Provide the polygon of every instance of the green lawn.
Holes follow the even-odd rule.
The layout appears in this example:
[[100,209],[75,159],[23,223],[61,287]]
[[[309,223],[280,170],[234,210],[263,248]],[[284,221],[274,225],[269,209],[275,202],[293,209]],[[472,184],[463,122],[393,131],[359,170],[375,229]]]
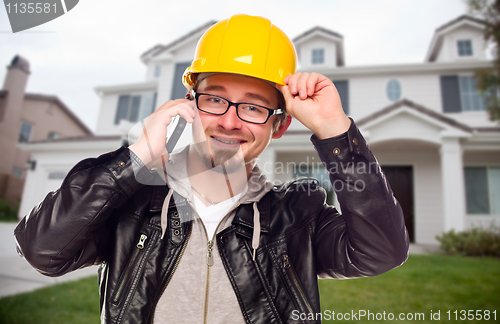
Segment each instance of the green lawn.
[[[379,317],[386,313],[386,318],[394,313],[394,321],[403,312],[408,318],[413,315],[411,322],[398,319],[398,323],[447,323],[462,322],[467,323],[500,322],[500,260],[492,258],[471,258],[431,255],[423,256],[417,255],[412,257],[402,266],[378,277],[349,280],[320,280],[320,287],[324,318],[323,323],[365,323],[374,322],[385,323],[389,320],[376,320],[377,312]],[[42,289],[35,292],[0,299],[0,323],[55,323],[99,323],[99,301],[96,278],[92,277],[75,282],[66,283]],[[455,309],[460,320],[460,310],[483,310],[496,311],[496,322],[491,312],[489,321],[482,320],[478,321],[471,320],[455,321]],[[358,320],[338,320],[338,313],[356,314]],[[440,311],[440,321],[430,319],[431,310],[434,314]],[[422,313],[426,319],[417,318],[416,313]],[[335,321],[327,319],[335,312]],[[364,311],[365,315],[360,322],[359,317]],[[368,318],[369,311],[374,318]],[[448,319],[448,309],[452,318]]]

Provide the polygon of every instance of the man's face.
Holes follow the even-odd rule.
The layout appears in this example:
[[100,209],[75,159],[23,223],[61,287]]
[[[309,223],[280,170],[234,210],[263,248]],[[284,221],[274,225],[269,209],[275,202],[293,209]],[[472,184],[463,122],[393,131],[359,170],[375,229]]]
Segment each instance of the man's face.
[[[257,158],[267,146],[273,137],[273,124],[277,116],[273,116],[264,124],[251,124],[238,118],[235,106],[231,106],[224,115],[213,115],[199,111],[199,115],[208,144],[208,148],[198,150],[207,167],[221,164],[233,157],[240,147],[242,152],[245,164],[254,165]],[[278,108],[278,94],[276,89],[266,82],[255,78],[232,74],[215,74],[206,78],[199,83],[197,89],[197,93],[206,93],[216,95],[235,103],[244,102],[251,103],[274,109]],[[235,170],[240,168],[236,165],[229,168]],[[242,160],[238,165],[243,166]]]

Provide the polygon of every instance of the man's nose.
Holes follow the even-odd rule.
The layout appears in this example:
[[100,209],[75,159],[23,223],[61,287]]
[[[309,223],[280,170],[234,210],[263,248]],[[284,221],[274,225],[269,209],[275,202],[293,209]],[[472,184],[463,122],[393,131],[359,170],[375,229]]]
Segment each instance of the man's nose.
[[219,125],[228,130],[237,129],[241,129],[243,121],[238,117],[237,113],[237,109],[235,105],[231,105],[226,113],[219,118]]

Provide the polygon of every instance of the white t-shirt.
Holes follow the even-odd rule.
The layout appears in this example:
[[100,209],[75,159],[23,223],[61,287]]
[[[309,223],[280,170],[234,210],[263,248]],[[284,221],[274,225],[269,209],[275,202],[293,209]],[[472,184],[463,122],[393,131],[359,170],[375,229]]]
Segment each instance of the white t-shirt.
[[207,206],[194,194],[194,199],[196,210],[204,225],[206,229],[209,240],[212,240],[214,236],[217,227],[220,222],[238,201],[243,193],[241,193],[231,198],[212,206]]

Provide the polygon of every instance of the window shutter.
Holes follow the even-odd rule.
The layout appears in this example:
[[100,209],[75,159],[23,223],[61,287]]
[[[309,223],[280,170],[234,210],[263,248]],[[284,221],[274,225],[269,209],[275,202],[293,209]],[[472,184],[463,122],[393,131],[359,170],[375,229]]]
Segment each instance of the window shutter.
[[128,120],[132,122],[136,122],[138,119],[140,106],[141,100],[141,95],[137,95],[132,97],[132,101],[130,109],[130,114],[129,112]]
[[184,86],[181,80],[182,80],[182,76],[186,68],[190,66],[192,64],[189,62],[183,62],[179,63],[176,63],[173,81],[173,86],[172,91],[171,100],[178,99],[184,99],[187,92],[187,90]]
[[442,101],[442,106],[443,112],[458,112],[462,111],[459,88],[459,83],[458,76],[454,75],[448,76],[441,76],[440,78]]
[[129,103],[130,101],[130,95],[120,95],[118,101],[118,105],[115,117],[115,121],[114,124],[119,124],[120,120],[123,119],[127,119]]
[[337,81],[333,81],[333,82],[335,86],[336,87],[341,99],[343,109],[346,115],[350,114],[349,113],[349,85],[348,80],[335,80]]

